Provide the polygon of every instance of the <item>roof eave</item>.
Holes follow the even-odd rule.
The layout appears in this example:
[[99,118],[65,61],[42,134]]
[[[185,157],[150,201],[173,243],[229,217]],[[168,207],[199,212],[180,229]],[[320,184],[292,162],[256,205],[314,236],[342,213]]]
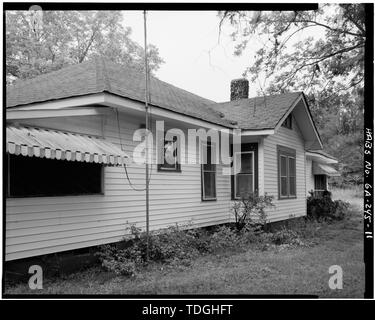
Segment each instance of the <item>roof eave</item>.
[[311,151],[306,151],[306,156],[314,159],[318,161],[320,160],[324,163],[331,164],[337,164],[338,162],[338,160],[332,157],[328,157],[319,153],[318,153]]

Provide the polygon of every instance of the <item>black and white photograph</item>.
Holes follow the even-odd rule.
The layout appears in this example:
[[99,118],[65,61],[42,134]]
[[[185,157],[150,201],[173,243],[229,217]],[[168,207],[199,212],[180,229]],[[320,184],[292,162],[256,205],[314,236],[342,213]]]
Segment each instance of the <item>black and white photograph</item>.
[[148,298],[189,296],[191,301],[182,308],[144,303],[138,316],[231,315],[234,306],[224,301],[211,305],[195,304],[193,297],[279,297],[319,299],[356,299],[373,298],[373,54],[373,4],[351,3],[215,3],[198,4],[180,3],[24,3],[3,3],[3,135],[2,294],[4,298],[83,297]]

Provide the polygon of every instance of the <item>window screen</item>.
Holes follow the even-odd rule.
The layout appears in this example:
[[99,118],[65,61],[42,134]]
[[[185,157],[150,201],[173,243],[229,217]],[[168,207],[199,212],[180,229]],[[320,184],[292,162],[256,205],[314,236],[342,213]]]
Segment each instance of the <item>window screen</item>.
[[8,186],[7,193],[9,197],[27,197],[50,196],[82,195],[91,194],[102,194],[102,176],[103,165],[101,164],[73,161],[59,160],[34,157],[27,157],[19,155],[8,155]]

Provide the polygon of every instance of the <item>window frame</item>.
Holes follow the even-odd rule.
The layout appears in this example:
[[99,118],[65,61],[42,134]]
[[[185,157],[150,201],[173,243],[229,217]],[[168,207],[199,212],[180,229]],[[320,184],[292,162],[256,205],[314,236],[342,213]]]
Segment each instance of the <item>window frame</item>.
[[[201,167],[201,201],[217,201],[217,164],[212,164],[210,165],[214,165],[215,170],[213,171],[204,170],[204,165],[202,160]],[[205,193],[205,189],[204,174],[206,172],[214,173],[214,192],[215,196],[213,197],[206,197]],[[200,155],[201,161],[203,158],[203,147],[206,146],[206,151],[209,144],[211,148],[214,147],[216,153],[216,144],[213,142],[207,141],[205,142],[201,142],[200,147]]]
[[[239,152],[236,152],[235,151],[233,160],[234,160],[233,164],[234,172],[237,172],[236,167],[236,158],[239,153],[242,157],[242,154],[252,154],[252,174],[251,172],[252,178],[252,182],[253,188],[252,193],[256,192],[255,191],[255,152],[253,151],[243,151]],[[241,196],[237,196],[237,178],[240,173],[236,173],[234,176],[234,193],[233,198],[236,200],[241,200]],[[251,174],[241,173],[244,175],[249,175]]]
[[[42,194],[38,195],[34,194],[30,195],[11,195],[11,171],[10,167],[11,163],[10,156],[12,156],[8,153],[6,154],[7,158],[6,164],[7,176],[6,193],[6,198],[11,199],[35,198],[55,198],[74,197],[97,196],[105,196],[105,164],[100,164],[101,168],[100,169],[100,192],[83,193],[59,194],[50,195],[48,194]],[[55,159],[39,158],[42,159],[54,161],[66,161],[68,160],[59,160]],[[98,164],[96,163],[88,163],[86,165],[94,164]],[[19,155],[20,157],[29,158],[21,155]],[[76,161],[68,161],[69,162],[76,163]],[[81,163],[85,163],[87,162],[78,162]],[[37,156],[33,158],[38,158]]]
[[[173,140],[166,140],[165,133],[164,134],[162,141],[161,150],[161,154],[163,158],[163,163],[158,163],[157,168],[158,172],[181,172],[181,165],[179,160],[181,147],[180,144],[178,137],[175,134],[172,139]],[[176,143],[176,153],[177,151],[175,162],[175,167],[174,168],[168,167],[163,167],[165,164],[165,155],[164,151],[166,142],[169,142]]]
[[[296,150],[283,146],[277,145],[277,163],[278,173],[277,177],[278,181],[277,180],[278,186],[278,200],[291,199],[297,199],[297,182],[296,163],[297,165],[296,158]],[[286,176],[281,176],[281,161],[282,157],[286,158]],[[282,177],[286,179],[286,183],[287,195],[281,195],[282,186]],[[291,194],[290,189],[290,178],[294,178],[294,186],[295,194]],[[293,175],[290,174],[290,166],[289,159],[294,159],[294,166]]]

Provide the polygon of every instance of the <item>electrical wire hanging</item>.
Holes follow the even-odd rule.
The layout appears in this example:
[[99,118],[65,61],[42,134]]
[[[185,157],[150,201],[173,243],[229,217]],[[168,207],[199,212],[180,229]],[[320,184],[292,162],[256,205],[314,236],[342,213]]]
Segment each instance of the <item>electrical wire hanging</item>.
[[[135,191],[145,191],[146,189],[146,187],[139,187],[134,184],[131,180],[128,173],[126,164],[124,163],[123,165],[124,171],[130,187]],[[120,124],[118,108],[114,108],[114,109],[116,116],[118,133],[120,145],[121,150],[124,151],[122,141]],[[150,167],[150,172],[148,181],[148,185],[150,183],[152,174],[152,163]]]

